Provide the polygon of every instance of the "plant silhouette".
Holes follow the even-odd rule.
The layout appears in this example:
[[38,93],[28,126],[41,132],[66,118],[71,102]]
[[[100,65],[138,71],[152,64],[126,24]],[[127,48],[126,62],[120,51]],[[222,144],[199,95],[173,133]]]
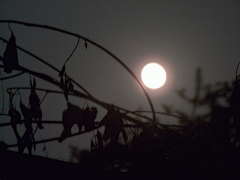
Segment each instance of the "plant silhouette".
[[105,131],[103,135],[103,140],[106,141],[109,139],[111,139],[111,142],[116,143],[118,142],[118,139],[121,132],[123,135],[124,141],[127,142],[127,138],[128,138],[126,133],[124,129],[123,123],[123,119],[124,115],[119,112],[119,109],[115,110],[114,108],[109,110],[108,111],[107,113],[100,123],[101,125],[102,123],[105,127]]
[[13,105],[11,105],[11,108],[9,110],[9,114],[11,118],[10,122],[15,135],[17,139],[18,149],[20,152],[21,150],[22,141],[21,137],[18,132],[17,128],[17,124],[21,124],[22,122],[20,113],[15,109],[14,110]]
[[30,112],[30,116],[36,121],[38,121],[38,127],[41,129],[43,129],[43,127],[41,123],[42,119],[42,112],[40,106],[40,100],[36,92],[36,81],[34,77],[33,84],[30,80],[31,89],[31,93],[29,97]]
[[11,73],[14,69],[18,68],[19,64],[18,66],[18,58],[16,44],[16,39],[13,33],[13,31],[9,40],[9,42],[4,53],[3,61],[4,67],[4,72],[9,73]]
[[32,151],[32,146],[34,147],[34,151],[36,149],[35,140],[32,125],[32,119],[31,110],[26,107],[21,101],[20,103],[20,107],[25,120],[24,122],[26,130],[21,140],[19,153],[20,152],[22,153],[27,146],[27,148],[30,155]]
[[[156,112],[147,93],[131,70],[113,54],[95,42],[76,34],[53,27],[14,21],[0,21],[0,23],[13,23],[52,30],[79,38],[77,44],[69,57],[64,63],[61,70],[59,70],[42,59],[22,48],[16,45],[16,39],[13,33],[8,41],[0,37],[7,45],[4,55],[0,60],[4,63],[0,66],[8,74],[14,71],[20,71],[19,76],[24,73],[28,73],[34,79],[30,79],[30,87],[20,87],[8,88],[10,106],[7,114],[10,118],[10,123],[0,124],[0,127],[11,125],[15,136],[17,140],[17,144],[8,145],[1,141],[0,148],[2,154],[7,153],[6,149],[13,147],[18,147],[18,151],[22,154],[27,147],[28,154],[32,155],[32,149],[37,149],[36,144],[44,143],[44,151],[46,148],[45,143],[53,141],[63,142],[67,138],[90,132],[94,132],[90,143],[91,151],[83,151],[74,146],[70,146],[70,162],[77,161],[77,167],[87,172],[88,177],[90,172],[98,175],[111,172],[118,173],[126,170],[126,177],[142,177],[146,176],[164,178],[214,179],[219,177],[232,179],[236,174],[237,168],[240,164],[240,153],[239,149],[240,139],[240,81],[237,75],[235,83],[221,82],[214,84],[203,84],[200,67],[196,69],[196,83],[194,97],[189,97],[184,89],[175,91],[181,98],[192,105],[191,112],[187,113],[173,108],[173,105],[163,105],[164,112]],[[98,100],[66,73],[66,64],[79,45],[79,40],[84,40],[84,45],[87,50],[89,44],[96,46],[112,57],[130,73],[141,87],[148,100],[151,111],[139,110],[135,112]],[[52,93],[61,95],[65,97],[67,108],[62,112],[62,121],[43,120],[43,113],[40,106],[41,102],[37,91],[44,91],[46,96]],[[54,70],[57,74],[51,76],[25,68],[18,64],[17,50],[21,50]],[[37,141],[34,136],[39,127],[44,132],[43,124],[63,124],[63,131],[58,133],[61,136]],[[106,109],[107,113],[100,122],[96,122],[99,108],[91,107],[82,108],[71,102],[70,97],[78,97],[90,101]],[[155,115],[156,113],[179,119],[179,125],[165,125],[158,122]],[[57,90],[44,89],[36,87],[36,77],[55,86]],[[23,104],[20,90],[30,91],[29,99],[29,107]],[[25,124],[25,131],[22,138],[18,131],[18,125]],[[20,95],[19,105],[21,113],[17,111],[16,95],[18,91]],[[73,125],[78,125],[78,133],[72,133]],[[0,79],[4,80],[15,78],[15,74]],[[207,108],[209,112],[199,113],[200,108]],[[153,117],[149,118],[141,113],[152,113]],[[36,130],[32,127],[36,123]]]
[[89,110],[89,107],[83,110],[79,107],[68,102],[67,105],[68,105],[68,109],[64,110],[62,117],[62,120],[64,129],[62,133],[60,138],[57,140],[60,142],[64,141],[63,140],[71,135],[71,129],[75,123],[76,124],[77,124],[80,132],[82,131],[82,127],[85,126],[85,131],[89,131],[93,130],[94,126],[94,120],[96,119],[97,113],[98,112],[96,108],[91,108],[91,110]]

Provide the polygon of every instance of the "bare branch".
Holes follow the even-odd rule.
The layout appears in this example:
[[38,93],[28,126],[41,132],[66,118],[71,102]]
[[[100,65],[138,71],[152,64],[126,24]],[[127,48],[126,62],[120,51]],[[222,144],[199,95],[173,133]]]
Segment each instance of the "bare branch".
[[31,27],[34,27],[47,29],[59,32],[73,36],[77,37],[84,40],[89,43],[92,44],[105,52],[109,55],[121,65],[126,69],[135,80],[141,88],[143,91],[148,101],[152,112],[154,122],[155,120],[156,122],[156,118],[153,105],[151,100],[149,96],[141,82],[140,82],[136,76],[121,60],[108,50],[102,46],[97,43],[75,33],[70,32],[68,31],[53,27],[45,25],[41,25],[37,24],[23,22],[19,21],[7,20],[0,20],[0,23],[12,23],[19,24]]

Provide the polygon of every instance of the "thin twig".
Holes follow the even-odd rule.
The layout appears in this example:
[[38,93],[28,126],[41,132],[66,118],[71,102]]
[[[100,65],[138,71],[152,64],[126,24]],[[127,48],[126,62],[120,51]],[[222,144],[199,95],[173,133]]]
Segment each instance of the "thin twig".
[[74,33],[68,31],[53,27],[45,25],[41,25],[37,24],[23,22],[19,21],[7,20],[0,20],[0,23],[12,23],[19,24],[32,27],[35,27],[47,29],[59,32],[73,36],[80,38],[91,44],[92,44],[105,52],[118,62],[121,65],[126,69],[135,80],[141,88],[143,91],[149,103],[152,113],[153,117],[153,121],[156,121],[155,110],[154,112],[154,107],[150,98],[144,87],[141,82],[140,82],[136,76],[121,60],[108,50],[102,46],[97,43],[94,42],[84,37]]
[[[72,91],[74,92],[70,92],[69,95],[79,97],[90,100],[98,104],[107,109],[113,108],[112,107],[112,105],[110,105],[106,103],[99,101],[91,97],[89,97],[76,91]],[[113,106],[115,107],[121,110],[125,111],[125,113],[122,113],[126,116],[124,117],[129,120],[130,117],[132,119],[129,121],[135,122],[133,123],[139,124],[136,122],[140,122],[135,119],[128,116],[125,114],[132,114],[143,118],[147,120],[151,120],[151,119],[145,116],[139,115],[141,114],[136,114],[135,112],[129,111],[123,108],[117,106]],[[55,93],[62,94],[65,92],[59,91],[46,89],[40,88],[36,88],[37,91],[43,91],[49,93]],[[20,89],[24,90],[29,90],[32,88],[28,87],[12,87],[7,89],[8,93],[10,93],[12,89],[13,90],[20,90]],[[151,113],[151,111],[149,111],[147,112]]]
[[[39,57],[28,51],[16,45],[17,48],[27,54],[33,57],[43,63],[57,72],[60,73],[60,70],[59,70],[52,65],[47,62]],[[88,95],[91,96],[91,94],[84,88],[78,83],[74,80],[66,75],[65,76],[75,84],[81,89]],[[0,40],[1,40],[6,43],[10,42],[9,41],[1,37],[0,36]],[[3,60],[3,57],[0,57],[0,60]]]
[[21,75],[25,73],[26,72],[23,72],[19,73],[15,75],[2,78],[0,78],[0,81],[8,80],[12,78],[14,78]]
[[[63,124],[63,122],[58,120],[42,120],[41,123],[44,124]],[[127,123],[123,125],[125,126],[123,127],[143,127],[143,123],[142,125],[128,124]],[[0,123],[0,127],[8,126],[12,124],[10,123]],[[20,121],[22,122],[18,122],[15,124],[22,124],[26,121],[24,120]],[[34,124],[40,123],[37,121],[32,121],[33,125]],[[101,123],[99,122],[95,122],[95,125],[99,125]],[[8,116],[10,115],[5,115]]]
[[[174,115],[166,113],[160,112],[156,112],[154,113],[159,114],[173,117],[180,119],[182,118],[179,116]],[[151,113],[151,111],[134,111],[131,113]]]
[[74,49],[68,58],[65,62],[64,64],[66,64],[69,60],[75,51],[78,46],[79,42],[79,38],[78,37],[78,41]]
[[[53,137],[55,138],[51,138],[39,141],[36,141],[35,144],[39,144],[48,142],[55,141],[59,139],[59,137]],[[88,131],[83,131],[81,132],[80,132],[72,134],[69,136],[67,138],[76,136],[90,132]],[[7,145],[7,148],[17,147],[17,144],[10,144],[12,145]],[[104,125],[98,125],[100,126],[96,126],[93,130],[100,128],[100,127]],[[126,127],[130,127],[134,126],[135,125],[125,125]],[[135,124],[136,127],[140,127],[138,126],[136,126]]]

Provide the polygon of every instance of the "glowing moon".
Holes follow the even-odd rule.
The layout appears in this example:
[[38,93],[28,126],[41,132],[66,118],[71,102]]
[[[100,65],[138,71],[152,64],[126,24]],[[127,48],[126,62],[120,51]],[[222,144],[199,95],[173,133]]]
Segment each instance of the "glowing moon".
[[141,77],[144,84],[144,85],[148,87],[148,88],[155,89],[162,87],[166,81],[166,73],[163,67],[156,63],[148,63],[142,70]]

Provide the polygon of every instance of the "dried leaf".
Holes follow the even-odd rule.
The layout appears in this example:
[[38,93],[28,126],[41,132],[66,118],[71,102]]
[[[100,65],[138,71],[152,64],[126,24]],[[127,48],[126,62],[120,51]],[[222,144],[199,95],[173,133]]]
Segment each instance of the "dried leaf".
[[31,93],[34,93],[36,88],[36,81],[34,77],[33,82],[33,84],[31,79],[30,79]]
[[65,64],[64,64],[59,74],[59,76],[63,76],[65,72]]
[[70,81],[66,75],[65,78],[65,86],[68,87]]
[[65,86],[63,76],[61,76],[60,81],[60,89],[64,89]]
[[24,119],[28,119],[28,118],[30,115],[30,111],[22,102],[21,100],[20,103],[20,107],[22,114],[24,118]]
[[[105,131],[103,135],[103,140],[106,141],[110,138],[113,141],[118,142],[119,133],[124,131],[123,126],[123,122],[122,117],[118,112],[114,111],[108,111],[108,112],[104,117],[100,123],[105,125]],[[125,136],[124,138],[126,138]]]
[[103,149],[103,142],[101,134],[98,129],[97,135],[98,143],[98,147],[99,149]]
[[97,148],[96,147],[94,143],[92,139],[91,141],[91,146],[90,144],[91,150],[92,151],[93,151]]
[[40,100],[36,92],[35,93],[36,82],[34,81],[32,88],[31,86],[32,90],[31,93],[29,97],[29,103],[31,108],[40,108]]
[[10,73],[19,66],[18,62],[18,58],[16,44],[16,40],[14,35],[13,32],[8,43],[5,51],[4,54],[3,62],[4,66],[4,72],[9,73]]
[[33,83],[33,87],[36,88],[36,80],[34,76]]
[[87,50],[87,41],[85,39],[85,47]]
[[64,128],[62,133],[58,141],[61,142],[71,134],[71,129],[74,124],[78,124],[79,129],[79,133],[81,131],[83,123],[82,112],[81,108],[75,105],[68,102],[67,104],[68,108],[69,109],[64,110],[63,113],[62,118],[63,126]]
[[67,101],[68,101],[68,96],[69,92],[70,91],[66,90],[64,91],[64,95]]
[[124,129],[122,130],[124,142],[127,143],[128,137],[126,131]]
[[11,117],[11,124],[15,126],[17,123],[21,123],[21,115],[20,114],[16,109],[12,108],[9,110],[9,113]]
[[70,91],[73,90],[74,87],[71,81],[69,83],[69,89]]

